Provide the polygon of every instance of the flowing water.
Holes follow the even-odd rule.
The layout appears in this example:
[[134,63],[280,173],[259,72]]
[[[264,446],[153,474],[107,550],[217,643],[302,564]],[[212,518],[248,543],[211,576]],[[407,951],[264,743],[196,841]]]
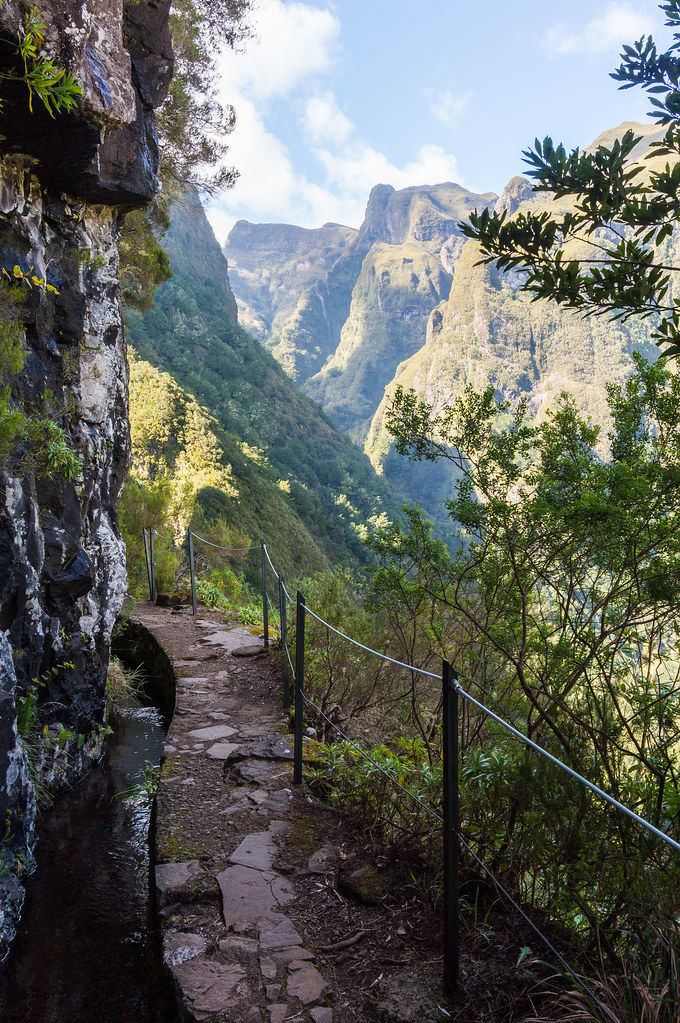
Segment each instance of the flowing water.
[[151,766],[159,767],[165,732],[160,711],[131,700],[116,718],[107,757],[83,782],[56,800],[54,806],[44,813],[38,829],[37,868],[29,882],[22,921],[6,965],[4,1023],[165,1023],[175,1018],[168,1007],[160,973],[156,933],[150,909],[149,888],[150,873],[149,844],[151,801],[143,788]]

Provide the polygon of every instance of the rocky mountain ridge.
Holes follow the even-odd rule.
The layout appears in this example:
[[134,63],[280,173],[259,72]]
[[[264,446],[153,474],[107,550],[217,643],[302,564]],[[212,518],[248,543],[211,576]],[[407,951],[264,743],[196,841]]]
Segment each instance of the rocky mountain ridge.
[[[319,258],[318,243],[330,227],[302,233],[285,225],[235,225],[224,247],[242,324],[251,323],[260,310],[271,309],[268,331],[255,333],[291,376],[351,435],[360,439],[368,430],[371,416],[398,364],[421,346],[427,318],[432,307],[448,295],[451,277],[463,240],[457,224],[482,201],[490,206],[496,196],[477,197],[454,183],[396,190],[390,185],[378,185],[371,191],[363,224],[358,231],[333,227],[335,245]],[[289,251],[292,238],[296,237],[295,261],[288,260],[283,301],[277,271]],[[258,267],[258,289],[245,276]],[[313,243],[305,252],[300,247],[305,241]],[[262,327],[267,321],[260,311]]]
[[[434,514],[441,512],[442,502],[449,494],[452,480],[437,467],[411,465],[396,455],[384,427],[385,413],[396,385],[411,386],[436,404],[446,402],[468,382],[482,388],[490,383],[509,401],[525,396],[539,416],[564,389],[576,395],[580,406],[598,422],[604,417],[605,383],[622,379],[631,369],[631,352],[637,348],[656,358],[648,326],[633,322],[623,325],[597,319],[585,320],[544,303],[532,303],[518,291],[518,278],[479,264],[477,244],[465,239],[458,225],[474,208],[498,208],[514,216],[520,209],[548,203],[523,177],[513,178],[500,195],[471,193],[452,183],[396,190],[386,185],[376,186],[369,197],[365,220],[330,271],[319,265],[313,286],[289,273],[287,280],[287,308],[275,311],[276,327],[261,339],[289,373],[368,454],[376,468]],[[259,263],[261,281],[267,282],[268,256],[260,238],[262,231],[270,248],[291,229],[283,225],[247,226],[251,260]],[[625,124],[603,134],[592,145],[608,145],[630,127],[643,136],[637,154],[642,160],[659,131],[655,125]],[[256,299],[243,288],[238,268],[245,255],[228,237],[225,247],[238,306]],[[334,320],[324,314],[320,296],[333,297]],[[276,294],[265,288],[267,299],[276,307]],[[244,237],[246,229],[242,222],[236,234]],[[298,301],[290,313],[297,288]]]

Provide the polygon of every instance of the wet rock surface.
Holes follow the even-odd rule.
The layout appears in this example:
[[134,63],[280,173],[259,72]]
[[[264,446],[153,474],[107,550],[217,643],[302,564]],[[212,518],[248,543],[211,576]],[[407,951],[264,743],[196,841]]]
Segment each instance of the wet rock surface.
[[[19,286],[23,301],[13,304],[12,315],[24,332],[25,365],[13,384],[13,398],[28,414],[50,416],[65,432],[83,467],[74,481],[46,477],[25,466],[0,473],[0,750],[0,818],[8,829],[0,887],[0,958],[13,935],[23,896],[12,875],[31,866],[34,835],[34,786],[16,727],[16,704],[39,679],[39,726],[74,733],[55,764],[41,757],[42,781],[54,789],[65,788],[90,768],[102,751],[96,733],[104,718],[104,688],[111,632],[126,591],[125,555],[115,507],[128,466],[128,374],[121,309],[117,241],[125,211],[150,201],[156,189],[158,158],[153,109],[166,94],[172,68],[167,0],[85,0],[44,0],[38,11],[47,28],[47,53],[74,76],[83,89],[76,112],[51,118],[37,99],[29,112],[25,86],[4,82],[0,158],[0,268],[11,273],[14,266],[46,280],[56,291]],[[12,66],[26,6],[9,0],[0,7],[0,64]]]

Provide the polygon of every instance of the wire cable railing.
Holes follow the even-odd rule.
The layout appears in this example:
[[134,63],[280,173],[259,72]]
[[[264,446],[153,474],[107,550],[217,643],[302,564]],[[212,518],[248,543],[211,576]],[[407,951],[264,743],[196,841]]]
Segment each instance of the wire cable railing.
[[412,672],[438,680],[440,680],[440,675],[431,672],[400,661],[373,649],[355,640],[331,625],[319,616],[307,606],[304,604],[306,612],[331,631],[360,649],[379,658],[384,661],[388,662]]
[[263,543],[262,546],[265,556],[274,574],[277,578],[277,580],[281,578],[273,563],[268,551],[267,547],[265,543]]
[[295,670],[290,653],[287,643],[286,642],[283,646],[287,659],[290,669],[291,677],[295,677]]
[[157,537],[164,540],[174,544],[175,540],[174,538],[160,533],[155,529],[150,531]]
[[196,539],[212,548],[226,552],[245,553],[257,549],[259,545],[256,544],[245,547],[227,547],[219,545],[196,534],[192,531],[189,531],[191,536]]
[[[620,1023],[601,1001],[592,989],[575,971],[550,940],[534,922],[498,878],[484,863],[464,839],[459,828],[453,830],[457,839],[484,873],[536,934],[556,959],[582,990],[605,1015],[611,1023]],[[312,701],[303,693],[303,701],[311,708],[337,732],[343,740],[380,773],[389,780],[440,825],[444,825],[444,818],[418,796],[399,781],[394,775],[379,764],[360,746],[348,737],[342,729],[325,714],[319,706]]]
[[[599,797],[625,814],[656,837],[667,843],[671,847],[680,853],[680,843],[650,823],[560,760],[473,697],[456,682],[456,688],[459,694],[530,748],[560,768]],[[411,671],[439,680],[440,676],[415,666],[406,664],[372,649],[360,643],[336,629],[305,605],[306,612],[331,631],[345,639],[355,646],[377,657]]]
[[[562,967],[611,1023],[617,1023],[616,1019],[588,984],[582,979],[501,882],[464,839],[458,824],[458,768],[457,731],[458,697],[462,698],[531,750],[550,762],[584,787],[676,852],[680,852],[679,842],[572,768],[474,697],[462,687],[446,661],[442,675],[405,662],[365,645],[329,623],[308,606],[299,591],[295,600],[286,587],[282,574],[278,572],[264,541],[244,548],[222,547],[188,530],[191,569],[193,610],[196,615],[195,574],[193,552],[193,539],[219,550],[232,553],[246,553],[259,547],[261,551],[262,607],[265,646],[269,646],[269,617],[270,611],[278,630],[284,682],[284,703],[287,708],[290,703],[290,679],[294,681],[295,707],[294,782],[302,783],[303,727],[304,706],[308,707],[332,728],[345,742],[411,800],[442,826],[445,851],[451,834],[494,885],[499,892],[537,935]],[[403,670],[442,682],[444,714],[444,773],[454,784],[453,802],[445,780],[443,798],[444,817],[439,814],[350,738],[306,693],[304,687],[305,623],[307,615],[338,637],[369,655]],[[449,989],[456,988],[458,972],[458,914],[457,867],[449,850],[448,862],[445,854],[445,890],[449,902],[455,897],[455,908],[448,907],[445,940],[445,984]],[[296,605],[296,651],[294,660],[288,646],[286,602]],[[152,598],[155,590],[153,563],[153,535],[170,540],[150,528],[148,549],[145,529],[144,537]],[[276,578],[279,594],[278,612],[267,590],[268,567]],[[455,873],[455,894],[451,896],[452,878]],[[447,706],[449,718],[453,710],[454,725],[447,721]]]

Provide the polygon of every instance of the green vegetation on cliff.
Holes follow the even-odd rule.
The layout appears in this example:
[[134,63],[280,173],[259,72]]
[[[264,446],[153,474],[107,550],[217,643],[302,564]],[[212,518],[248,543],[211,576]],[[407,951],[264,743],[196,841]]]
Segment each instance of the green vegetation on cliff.
[[[147,313],[129,312],[128,338],[138,357],[132,364],[131,395],[134,452],[133,486],[144,486],[165,479],[169,492],[164,509],[178,533],[188,520],[193,493],[204,515],[247,537],[266,536],[283,567],[311,570],[332,562],[365,561],[368,556],[361,539],[370,525],[397,517],[399,505],[387,483],[378,477],[367,458],[296,388],[272,357],[238,325],[226,264],[200,205],[192,201],[175,209],[166,241],[174,276],[158,289],[155,304]],[[190,464],[195,477],[183,479]],[[197,463],[195,450],[203,452]]]

